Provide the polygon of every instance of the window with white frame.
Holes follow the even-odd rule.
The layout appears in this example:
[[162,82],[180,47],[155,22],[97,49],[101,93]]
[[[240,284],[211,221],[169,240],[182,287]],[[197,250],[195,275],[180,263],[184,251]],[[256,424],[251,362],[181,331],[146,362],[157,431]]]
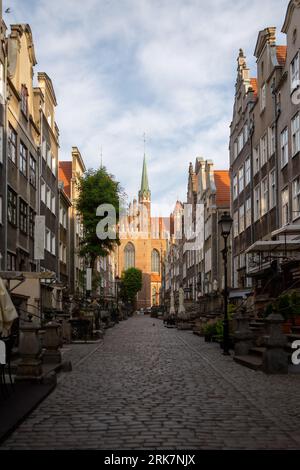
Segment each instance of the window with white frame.
[[27,116],[28,114],[28,90],[26,85],[24,84],[22,84],[21,89],[21,109],[23,113]]
[[244,204],[240,206],[239,211],[239,233],[242,233],[245,229],[245,209]]
[[291,91],[295,90],[299,85],[300,84],[299,75],[299,53],[298,51],[296,55],[294,58],[291,63],[290,67],[291,87]]
[[11,160],[12,162],[16,164],[17,160],[17,134],[11,125],[9,123],[8,134],[8,156]]
[[300,116],[299,112],[298,112],[291,122],[292,144],[292,156],[293,156],[298,152],[300,151]]
[[276,204],[276,171],[274,168],[269,174],[269,206],[271,210]]
[[36,187],[36,183],[37,167],[35,158],[30,154],[29,161],[29,180],[31,185],[35,187]]
[[245,226],[247,229],[250,225],[251,227],[251,198],[248,198],[245,203]]
[[234,141],[234,146],[233,150],[234,154],[234,159],[236,159],[238,154],[238,147],[237,140]]
[[254,190],[254,221],[258,220],[260,217],[260,185],[258,185]]
[[260,151],[261,167],[266,163],[268,159],[267,148],[267,134],[265,134],[260,140]]
[[47,207],[51,210],[51,191],[47,184],[46,186],[46,203]]
[[281,146],[281,168],[283,168],[288,162],[288,128],[286,127],[281,133],[281,140],[280,138]]
[[300,177],[297,177],[292,183],[292,212],[293,210],[292,216],[293,220],[299,217],[300,217]]
[[281,199],[282,217],[282,225],[284,225],[288,224],[289,220],[289,192],[288,188],[285,188],[281,193]]
[[52,172],[55,176],[56,172],[56,160],[54,155],[52,153],[51,155],[51,166]]
[[239,217],[238,211],[235,211],[233,215],[233,233],[234,237],[237,237],[239,233],[239,224],[238,215]]
[[236,199],[238,194],[237,179],[237,175],[234,175],[233,180],[233,199]]
[[275,128],[275,124],[269,128],[269,157],[270,157],[275,153],[276,147],[276,141]]
[[239,170],[238,174],[239,184],[239,193],[241,193],[243,191],[244,187],[244,167],[242,166]]
[[268,210],[268,202],[269,197],[268,182],[268,177],[265,177],[261,182],[261,215],[264,215]]
[[244,141],[243,131],[242,130],[238,136],[238,154],[239,154],[243,147]]
[[254,170],[254,174],[255,174],[259,171],[260,167],[260,161],[259,146],[258,146],[253,149],[253,156]]
[[27,176],[28,170],[27,166],[28,160],[28,151],[24,144],[21,141],[20,143],[20,171],[26,178]]
[[266,105],[266,84],[263,84],[260,91],[260,110],[263,111],[265,109]]
[[250,183],[251,177],[251,173],[250,158],[248,157],[245,161],[245,186],[246,186]]
[[248,123],[246,123],[243,128],[244,140],[244,144],[248,141],[249,135]]

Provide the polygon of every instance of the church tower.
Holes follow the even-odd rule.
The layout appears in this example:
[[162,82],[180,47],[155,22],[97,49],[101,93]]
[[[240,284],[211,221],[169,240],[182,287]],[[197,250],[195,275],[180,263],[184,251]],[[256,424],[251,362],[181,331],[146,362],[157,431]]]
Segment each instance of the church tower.
[[143,204],[147,209],[149,217],[150,217],[151,205],[151,192],[149,186],[147,171],[146,157],[144,153],[143,166],[141,183],[141,187],[139,191],[139,204]]

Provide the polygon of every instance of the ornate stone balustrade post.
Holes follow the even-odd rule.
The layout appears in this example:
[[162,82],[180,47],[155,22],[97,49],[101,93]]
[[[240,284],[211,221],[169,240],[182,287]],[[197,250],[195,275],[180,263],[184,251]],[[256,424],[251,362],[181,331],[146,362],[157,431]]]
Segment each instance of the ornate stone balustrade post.
[[247,355],[252,345],[252,335],[251,331],[249,327],[249,318],[246,307],[243,307],[239,309],[239,311],[235,317],[237,324],[237,328],[234,334],[234,342],[235,340],[234,349],[235,355]]
[[50,364],[59,364],[62,360],[60,348],[61,344],[61,337],[60,333],[61,325],[54,321],[50,321],[45,327],[44,347],[46,348],[45,352],[43,356],[43,362]]

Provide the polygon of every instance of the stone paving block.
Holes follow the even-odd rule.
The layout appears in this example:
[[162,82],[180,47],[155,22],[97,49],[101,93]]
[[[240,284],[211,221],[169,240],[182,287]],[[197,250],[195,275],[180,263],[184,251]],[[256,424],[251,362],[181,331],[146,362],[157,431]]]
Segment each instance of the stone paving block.
[[293,449],[300,448],[299,420],[300,412],[299,390],[300,375],[270,376],[244,368],[228,357],[223,356],[218,345],[207,343],[201,338],[188,331],[180,331],[164,328],[160,321],[146,317],[135,317],[119,324],[117,328],[109,329],[102,344],[72,344],[64,354],[64,360],[72,360],[73,372],[59,376],[57,388],[15,431],[2,445],[3,449],[136,449],[160,450],[169,449]]

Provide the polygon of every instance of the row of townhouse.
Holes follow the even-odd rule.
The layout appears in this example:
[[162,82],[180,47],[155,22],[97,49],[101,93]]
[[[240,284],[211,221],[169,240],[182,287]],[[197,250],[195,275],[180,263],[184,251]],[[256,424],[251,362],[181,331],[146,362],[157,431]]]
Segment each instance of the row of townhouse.
[[188,175],[187,198],[185,203],[177,201],[171,217],[172,224],[171,231],[171,236],[168,242],[166,254],[163,265],[162,299],[167,308],[170,302],[171,292],[176,299],[180,286],[185,290],[186,303],[198,310],[198,305],[204,311],[216,311],[221,308],[221,292],[224,285],[224,276],[221,251],[223,247],[223,241],[218,223],[222,214],[230,211],[230,189],[229,172],[225,170],[214,170],[213,161],[196,158],[195,166],[190,162]]
[[266,296],[276,297],[278,289],[283,290],[289,287],[298,286],[300,271],[299,257],[300,249],[300,114],[300,0],[291,0],[288,6],[282,30],[286,37],[286,45],[277,45],[276,40],[276,31],[274,27],[269,27],[259,32],[254,53],[256,59],[257,69],[256,77],[252,78],[243,51],[239,51],[233,115],[230,130],[231,215],[233,219],[232,242],[232,285],[236,288],[252,287],[258,300]]
[[[29,312],[36,314],[47,308],[62,308],[63,293],[75,294],[84,290],[83,262],[78,253],[82,228],[75,204],[77,193],[76,181],[86,170],[82,157],[77,147],[73,147],[70,161],[59,161],[59,130],[55,120],[55,110],[57,102],[52,81],[46,73],[35,73],[36,59],[31,29],[28,24],[11,25],[9,33],[1,17],[0,56],[0,276],[8,280],[13,300],[20,312]],[[101,284],[111,281],[110,264],[103,260],[99,270],[103,279]]]

